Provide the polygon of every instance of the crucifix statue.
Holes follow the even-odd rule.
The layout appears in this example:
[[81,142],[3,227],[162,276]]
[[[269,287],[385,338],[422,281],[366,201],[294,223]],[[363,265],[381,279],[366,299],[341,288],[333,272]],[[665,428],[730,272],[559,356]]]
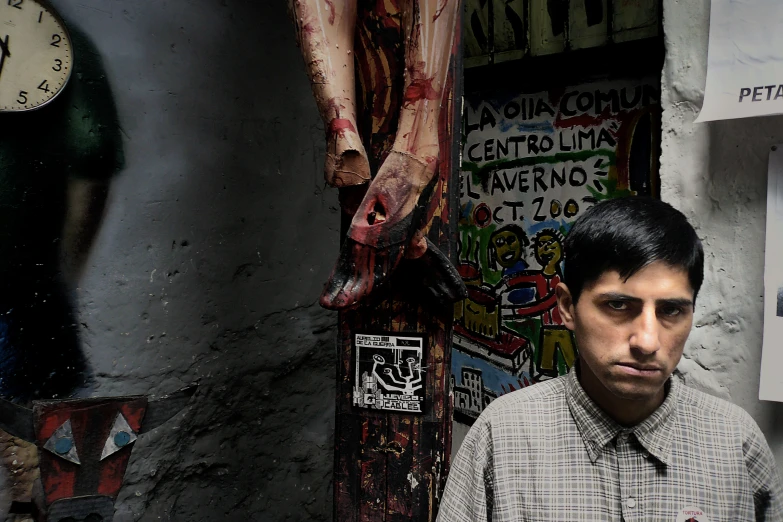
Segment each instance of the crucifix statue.
[[391,2],[399,7],[404,37],[404,86],[400,96],[398,124],[393,144],[375,173],[357,127],[357,95],[355,83],[354,47],[358,0],[288,0],[317,105],[325,126],[327,147],[325,165],[325,179],[328,184],[341,189],[341,205],[352,220],[337,262],[319,300],[325,308],[343,309],[354,305],[388,280],[403,259],[420,259],[426,256],[426,266],[439,272],[428,289],[442,301],[456,300],[464,296],[465,290],[457,271],[423,232],[426,210],[435,184],[441,151],[438,125],[448,74],[460,0],[398,0]]

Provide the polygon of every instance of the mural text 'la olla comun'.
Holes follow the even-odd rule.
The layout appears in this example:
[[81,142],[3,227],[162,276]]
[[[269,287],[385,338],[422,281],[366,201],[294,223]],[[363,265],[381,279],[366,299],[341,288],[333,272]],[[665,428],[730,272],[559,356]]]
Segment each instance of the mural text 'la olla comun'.
[[554,289],[562,278],[563,240],[575,218],[595,203],[608,198],[630,195],[657,195],[660,106],[658,82],[652,77],[639,80],[594,82],[548,92],[501,94],[496,93],[466,96],[463,123],[462,171],[460,181],[459,270],[468,288],[469,297],[456,305],[452,374],[456,423],[471,424],[491,401],[499,395],[566,373],[575,361],[577,350],[570,332],[564,326],[557,310]]

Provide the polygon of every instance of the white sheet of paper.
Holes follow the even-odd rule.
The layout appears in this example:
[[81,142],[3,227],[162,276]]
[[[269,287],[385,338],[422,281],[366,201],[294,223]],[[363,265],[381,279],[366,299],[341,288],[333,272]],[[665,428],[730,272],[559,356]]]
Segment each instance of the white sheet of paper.
[[704,103],[696,122],[778,114],[783,114],[783,31],[779,30],[783,22],[783,0],[712,0],[711,6],[707,77]]
[[764,325],[759,399],[783,402],[783,372],[779,371],[783,364],[783,145],[777,145],[770,154],[769,163],[767,209],[764,287]]

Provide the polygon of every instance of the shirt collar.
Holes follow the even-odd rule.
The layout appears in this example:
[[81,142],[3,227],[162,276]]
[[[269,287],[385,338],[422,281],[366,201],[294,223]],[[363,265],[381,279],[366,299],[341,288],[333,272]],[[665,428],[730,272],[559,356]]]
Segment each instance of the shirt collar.
[[680,386],[676,379],[671,378],[666,382],[667,393],[664,402],[646,419],[634,427],[624,428],[609,417],[586,393],[579,382],[576,365],[566,377],[565,387],[567,404],[585,444],[591,462],[596,462],[605,446],[621,433],[633,433],[643,448],[665,465],[669,463],[673,431],[671,425],[674,421],[676,406],[680,392]]

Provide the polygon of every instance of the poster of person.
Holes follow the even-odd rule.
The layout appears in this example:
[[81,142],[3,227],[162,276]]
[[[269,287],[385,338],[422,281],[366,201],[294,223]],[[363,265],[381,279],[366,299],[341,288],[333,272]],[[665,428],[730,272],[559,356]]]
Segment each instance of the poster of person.
[[490,402],[500,395],[567,373],[576,360],[577,350],[571,332],[562,325],[553,291],[563,276],[563,242],[573,222],[589,207],[604,199],[628,195],[658,195],[659,80],[645,78],[587,83],[548,92],[484,93],[466,96],[463,118],[463,144],[460,187],[459,256],[458,268],[468,288],[468,297],[456,305],[452,361],[455,449],[459,446],[460,436]]
[[783,363],[783,299],[783,265],[780,261],[783,256],[783,144],[772,148],[769,159],[765,259],[764,282],[764,322],[759,399],[783,402],[783,377],[778,370]]

